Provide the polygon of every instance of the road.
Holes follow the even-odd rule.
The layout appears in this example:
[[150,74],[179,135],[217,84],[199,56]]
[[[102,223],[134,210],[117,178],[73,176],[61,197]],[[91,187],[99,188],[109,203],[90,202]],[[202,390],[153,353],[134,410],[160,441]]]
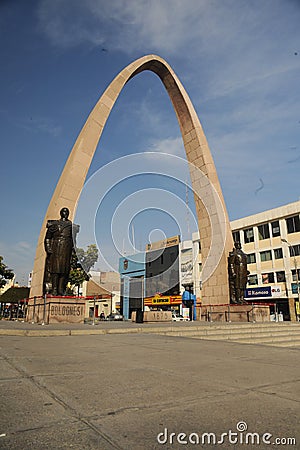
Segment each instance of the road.
[[[38,337],[0,336],[1,354],[0,384],[1,388],[0,421],[0,448],[4,450],[26,449],[102,449],[145,450],[150,449],[211,448],[214,439],[220,443],[215,446],[222,448],[275,448],[263,441],[274,443],[278,437],[283,442],[289,438],[296,438],[297,445],[276,445],[276,448],[300,448],[299,422],[300,366],[299,350],[224,342],[207,341],[143,333]],[[256,433],[254,446],[245,443],[247,433]],[[240,444],[234,444],[235,439],[239,439]]]

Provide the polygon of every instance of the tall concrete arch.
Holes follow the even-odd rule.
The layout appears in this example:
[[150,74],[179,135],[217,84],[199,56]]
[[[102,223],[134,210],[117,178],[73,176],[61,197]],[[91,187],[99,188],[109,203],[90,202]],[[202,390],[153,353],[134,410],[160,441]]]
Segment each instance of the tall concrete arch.
[[[30,297],[42,295],[42,291],[45,257],[43,243],[47,219],[57,218],[61,207],[68,207],[70,211],[70,219],[73,219],[78,201],[94,154],[106,122],[117,98],[127,82],[136,75],[146,70],[152,71],[160,78],[168,93],[176,113],[182,136],[188,162],[192,164],[190,171],[193,188],[200,192],[200,196],[195,197],[196,207],[201,244],[202,259],[210,276],[204,282],[202,288],[202,300],[204,304],[217,304],[229,302],[227,267],[227,256],[233,245],[230,225],[222,192],[210,150],[199,120],[189,97],[175,73],[165,60],[155,55],[147,55],[131,63],[118,74],[105,91],[90,114],[77,139],[66,163],[51,200],[43,222],[37,246],[34,264]],[[200,171],[203,176],[199,176]]]

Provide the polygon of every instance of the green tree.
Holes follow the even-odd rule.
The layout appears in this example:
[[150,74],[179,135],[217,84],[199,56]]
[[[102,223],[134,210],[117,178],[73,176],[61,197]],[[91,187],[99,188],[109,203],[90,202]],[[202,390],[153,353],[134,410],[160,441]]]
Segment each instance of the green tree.
[[94,265],[98,259],[98,250],[96,244],[92,244],[88,246],[86,251],[81,248],[77,248],[75,253],[72,255],[70,275],[69,276],[69,281],[72,288],[77,287],[78,291],[80,286],[84,281],[88,281],[90,277],[88,273]]
[[4,287],[7,281],[8,280],[13,279],[14,275],[14,274],[11,269],[7,269],[9,268],[3,263],[3,258],[4,257],[0,256],[0,288]]

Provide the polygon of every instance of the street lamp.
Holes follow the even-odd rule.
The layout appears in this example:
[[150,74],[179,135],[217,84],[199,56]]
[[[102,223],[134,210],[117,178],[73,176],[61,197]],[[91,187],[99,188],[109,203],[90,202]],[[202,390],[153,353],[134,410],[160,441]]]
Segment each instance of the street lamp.
[[292,244],[290,244],[287,240],[282,238],[281,240],[282,242],[287,244],[291,250],[292,255],[291,256],[293,255],[294,260],[294,264],[296,273],[297,293],[298,302],[300,302],[300,298],[299,281],[299,277],[297,263],[296,257],[295,250]]

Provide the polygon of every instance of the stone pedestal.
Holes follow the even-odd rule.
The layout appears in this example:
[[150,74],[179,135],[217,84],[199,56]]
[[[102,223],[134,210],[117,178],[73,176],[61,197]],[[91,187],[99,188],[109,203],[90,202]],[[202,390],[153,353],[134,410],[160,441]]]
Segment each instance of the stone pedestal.
[[202,306],[200,309],[200,314],[201,320],[207,321],[220,322],[270,322],[270,313],[269,306],[265,305],[237,305],[229,304],[231,305],[215,306]]
[[79,297],[70,298],[62,297],[52,297],[50,296],[45,299],[40,297],[34,301],[33,299],[29,300],[27,314],[25,320],[29,322],[51,324],[49,323],[83,323],[85,315],[85,307],[86,301]]
[[[143,318],[143,322],[172,322],[172,315],[171,311],[144,311]],[[134,311],[131,316],[131,319],[134,323],[136,320],[136,312]]]

